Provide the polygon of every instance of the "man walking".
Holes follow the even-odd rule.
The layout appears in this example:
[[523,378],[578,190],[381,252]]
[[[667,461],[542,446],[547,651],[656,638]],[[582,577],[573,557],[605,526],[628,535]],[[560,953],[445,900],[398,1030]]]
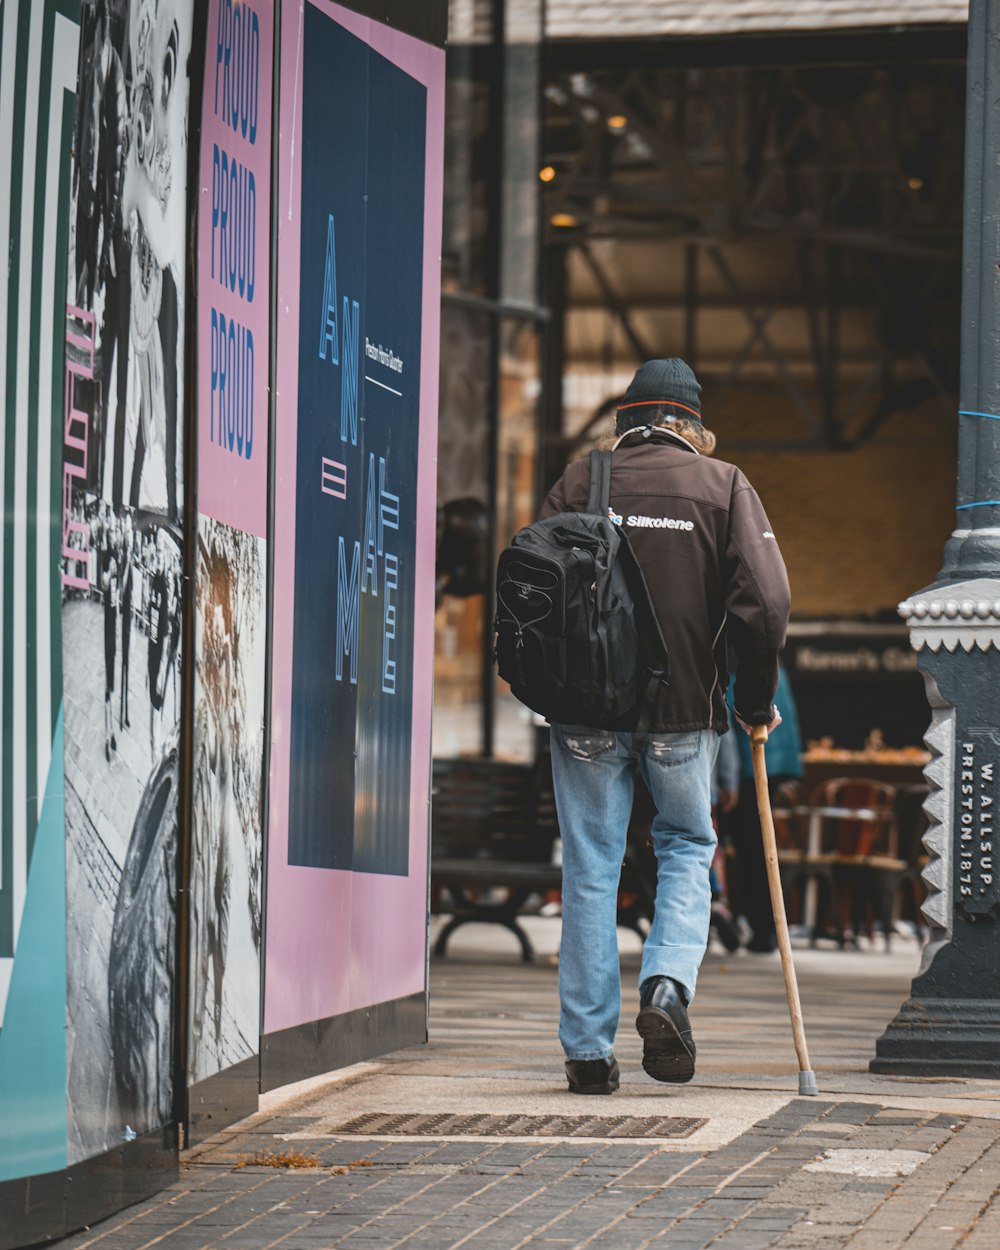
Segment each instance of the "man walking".
[[[700,385],[684,360],[651,360],[640,367],[618,409],[611,472],[611,513],[627,534],[644,573],[670,657],[670,684],[660,689],[650,728],[636,759],[631,753],[636,722],[629,719],[611,729],[552,724],[551,745],[554,787],[563,844],[563,924],[559,971],[560,1031],[570,1092],[606,1095],[619,1087],[619,1069],[612,1050],[620,1009],[620,978],[616,926],[616,897],[637,768],[647,783],[656,808],[651,835],[658,863],[655,917],[643,949],[637,1029],[644,1040],[643,1069],[657,1081],[689,1082],[695,1071],[695,1048],[687,1013],[707,943],[711,902],[709,872],[717,839],[711,822],[711,776],[721,734],[727,731],[727,644],[736,656],[735,711],[742,726],[774,726],[781,721],[772,702],[789,609],[788,579],[776,541],[757,494],[736,466],[709,459],[716,440],[701,422]],[[588,461],[571,464],[545,500],[541,517],[588,508]]]

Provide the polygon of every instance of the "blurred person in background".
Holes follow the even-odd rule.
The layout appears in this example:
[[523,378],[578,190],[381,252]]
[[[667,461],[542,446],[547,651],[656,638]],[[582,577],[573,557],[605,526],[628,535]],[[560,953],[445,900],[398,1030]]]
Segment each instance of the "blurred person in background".
[[[748,734],[732,734],[738,746],[740,763],[738,794],[734,803],[730,794],[728,805],[720,801],[720,824],[723,838],[734,850],[730,876],[730,901],[745,918],[752,931],[745,947],[753,953],[770,953],[778,948],[758,811],[750,740]],[[774,696],[774,704],[780,716],[780,724],[769,731],[766,754],[769,790],[773,804],[776,790],[782,783],[802,778],[801,741],[796,705],[785,669],[779,664],[778,686]],[[729,701],[732,707],[736,674],[730,680]]]
[[[727,814],[734,810],[739,800],[741,761],[737,730],[720,736],[718,754],[712,776],[712,802],[713,822],[718,833]],[[710,882],[712,894],[711,924],[726,950],[733,953],[743,944],[732,911],[729,896],[729,872],[726,865],[724,848],[721,843],[717,849],[710,874]]]

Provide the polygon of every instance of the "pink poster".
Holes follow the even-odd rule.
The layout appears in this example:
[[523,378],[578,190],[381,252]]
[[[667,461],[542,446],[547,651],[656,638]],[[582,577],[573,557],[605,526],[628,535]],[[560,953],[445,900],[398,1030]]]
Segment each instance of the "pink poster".
[[325,0],[283,5],[281,27],[277,328],[272,696],[264,1024],[265,1035],[420,993],[425,989],[436,498],[436,448],[445,59],[443,51]]
[[198,206],[198,512],[258,537],[266,536],[267,513],[270,199],[273,7],[269,0],[209,0],[208,34]]

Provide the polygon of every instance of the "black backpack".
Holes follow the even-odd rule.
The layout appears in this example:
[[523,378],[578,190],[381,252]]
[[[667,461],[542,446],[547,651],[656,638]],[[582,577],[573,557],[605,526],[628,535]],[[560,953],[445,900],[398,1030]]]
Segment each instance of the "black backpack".
[[612,729],[631,717],[636,721],[634,752],[647,732],[658,689],[668,681],[669,665],[666,646],[653,609],[645,579],[624,530],[609,516],[611,452],[590,452],[590,490],[586,512],[562,512],[521,529],[499,557],[496,588],[495,657],[499,671],[517,699],[552,722]]

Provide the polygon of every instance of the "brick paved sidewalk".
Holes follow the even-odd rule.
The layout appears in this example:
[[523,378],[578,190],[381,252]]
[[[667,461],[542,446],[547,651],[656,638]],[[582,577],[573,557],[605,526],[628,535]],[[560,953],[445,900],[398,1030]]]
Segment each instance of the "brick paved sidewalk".
[[[721,1148],[708,1152],[665,1150],[654,1141],[355,1140],[319,1133],[316,1116],[286,1116],[265,1121],[206,1150],[185,1164],[180,1181],[164,1194],[60,1245],[105,1250],[259,1250],[276,1245],[298,1250],[444,1250],[448,1247],[513,1250],[521,1247],[700,1250],[896,1250],[995,1250],[1000,1243],[1000,1207],[992,1205],[1000,1179],[1000,1122],[902,1112],[872,1104],[795,1099]],[[317,1164],[297,1170],[239,1165],[261,1150],[285,1152],[292,1148]]]
[[[518,1250],[522,1247],[699,1250],[996,1250],[1000,1245],[1000,1087],[977,1081],[920,1081],[872,1077],[866,1068],[875,1040],[908,988],[918,952],[800,952],[799,977],[821,1098],[798,1099],[780,969],[775,959],[732,959],[709,953],[692,1017],[699,1044],[699,1073],[687,1087],[661,1086],[642,1075],[641,1044],[630,1024],[638,996],[628,982],[639,957],[624,941],[625,1002],[616,1051],[623,1067],[622,1091],[610,1098],[571,1098],[566,1094],[556,1038],[555,952],[559,925],[538,923],[532,938],[549,959],[527,968],[497,935],[469,935],[453,957],[431,963],[431,1042],[268,1100],[269,1109],[188,1155],[178,1183],[160,1196],[59,1244],[66,1250],[261,1250],[276,1245],[291,1250]],[[451,1137],[400,1135],[405,1114],[549,1116],[545,1137],[475,1139],[455,1120]],[[572,1117],[606,1117],[609,1131],[625,1132],[622,1117],[685,1117],[689,1135],[664,1139],[576,1138]],[[344,1124],[379,1111],[396,1115],[396,1132],[349,1136]],[[296,1152],[315,1164],[296,1171],[247,1163],[259,1151]]]

